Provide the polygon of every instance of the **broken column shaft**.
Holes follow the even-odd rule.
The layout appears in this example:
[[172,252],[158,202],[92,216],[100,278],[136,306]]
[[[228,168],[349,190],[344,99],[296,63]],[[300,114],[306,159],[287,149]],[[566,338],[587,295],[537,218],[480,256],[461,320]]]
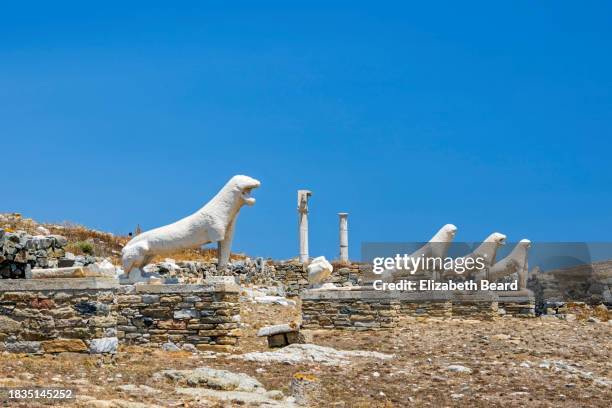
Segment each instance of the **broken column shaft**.
[[298,214],[299,240],[299,261],[303,263],[307,262],[309,258],[308,239],[308,200],[312,193],[310,190],[298,190],[298,204],[297,208]]
[[338,213],[339,217],[339,231],[340,253],[340,261],[346,263],[349,261],[348,248],[348,213]]

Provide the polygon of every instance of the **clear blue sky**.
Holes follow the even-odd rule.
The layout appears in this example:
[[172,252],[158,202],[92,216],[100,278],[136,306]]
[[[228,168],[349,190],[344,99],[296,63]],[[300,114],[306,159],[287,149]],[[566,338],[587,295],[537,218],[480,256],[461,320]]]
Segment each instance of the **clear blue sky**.
[[280,3],[217,3],[216,7],[186,2],[80,2],[15,2],[3,4],[0,16],[0,133],[2,165],[0,211],[18,211],[43,222],[68,220],[117,233],[126,233],[138,223],[146,229],[174,221],[202,206],[233,174],[246,174],[262,180],[255,207],[243,209],[239,219],[234,249],[255,255],[289,257],[297,255],[296,189],[305,187],[314,191],[311,203],[311,255],[337,256],[337,211],[349,211],[351,257],[358,257],[361,241],[418,241],[428,239],[444,222],[458,225],[458,240],[480,240],[493,231],[505,232],[512,242],[525,237],[537,241],[609,241],[612,224],[612,23],[612,3],[603,1],[423,2],[411,5],[382,2],[311,2],[299,8]]

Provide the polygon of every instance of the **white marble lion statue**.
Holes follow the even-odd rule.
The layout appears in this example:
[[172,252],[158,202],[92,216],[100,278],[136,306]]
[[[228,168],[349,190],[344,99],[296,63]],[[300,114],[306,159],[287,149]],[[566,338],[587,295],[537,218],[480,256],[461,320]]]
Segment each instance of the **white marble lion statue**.
[[492,281],[494,281],[517,273],[519,282],[519,290],[526,290],[528,270],[528,253],[531,246],[531,241],[527,239],[521,239],[516,245],[509,255],[504,258],[490,267],[489,270],[482,270],[475,274],[474,279],[479,280],[486,279]]
[[[457,227],[453,224],[446,224],[437,231],[437,232],[427,243],[409,256],[409,258],[417,258],[421,257],[426,258],[439,258],[441,259],[445,257],[457,233]],[[406,271],[394,269],[388,270],[382,273],[381,280],[388,282],[397,282],[408,274],[413,275],[418,272],[423,272],[423,268],[422,265],[419,269]]]
[[[455,264],[467,265],[466,260],[470,259],[475,260],[480,258],[484,267],[487,268],[491,267],[495,262],[498,249],[506,243],[506,235],[498,232],[494,232],[487,237],[472,253],[459,258],[455,258]],[[452,278],[458,274],[463,274],[467,277],[471,276],[482,269],[479,264],[474,264],[474,266],[470,268],[466,268],[463,272],[456,271],[451,269],[444,271],[443,276],[444,279]]]
[[122,260],[124,272],[130,282],[143,280],[142,268],[149,263],[157,255],[164,255],[179,250],[190,248],[196,248],[212,242],[218,242],[218,268],[222,269],[228,264],[236,219],[240,209],[245,204],[251,206],[255,203],[255,199],[250,195],[252,190],[259,187],[261,183],[257,180],[243,175],[236,175],[230,179],[220,191],[205,205],[195,213],[171,224],[150,230],[138,235],[128,242],[122,251]]

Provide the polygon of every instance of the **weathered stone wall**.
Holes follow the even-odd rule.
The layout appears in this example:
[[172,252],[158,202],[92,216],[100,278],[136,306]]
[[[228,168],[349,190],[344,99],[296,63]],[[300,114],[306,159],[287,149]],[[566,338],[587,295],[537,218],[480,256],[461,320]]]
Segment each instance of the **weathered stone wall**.
[[285,287],[285,292],[287,296],[297,296],[301,291],[308,286],[308,280],[307,271],[304,265],[298,262],[279,262],[271,265],[273,279],[282,283]]
[[0,228],[0,279],[6,279],[25,278],[33,267],[45,268],[50,267],[57,267],[59,258],[63,257],[65,254],[64,248],[67,242],[65,238],[57,235],[39,236],[34,236],[21,232],[7,232]]
[[405,316],[420,317],[439,317],[443,318],[452,316],[452,301],[444,299],[440,299],[438,300],[404,301],[400,303],[400,314]]
[[310,300],[302,299],[302,327],[306,329],[341,329],[364,330],[389,329],[397,326],[400,306],[398,300],[384,299],[374,300],[344,299]]
[[227,349],[238,345],[240,334],[239,324],[240,318],[239,289],[237,285],[220,283],[213,285],[147,285],[123,286],[117,297],[118,309],[118,318],[117,335],[122,343],[158,346],[169,341],[180,346],[186,343],[192,344],[202,350],[214,348],[219,349]]
[[[227,270],[218,271],[215,262],[179,261],[161,262],[147,267],[146,271],[158,273],[164,276],[178,277],[182,283],[192,283],[199,279],[214,276],[234,276],[239,284],[251,284],[273,286],[282,285],[284,293],[288,296],[298,296],[308,285],[307,271],[303,264],[296,261],[279,261],[265,260],[261,258],[253,259],[247,258],[243,260],[237,260],[230,263]],[[334,264],[334,270],[329,281],[339,286],[356,285],[363,272],[364,266],[357,264]]]
[[117,345],[116,331],[117,319],[117,310],[114,293],[118,286],[115,280],[98,278],[74,278],[68,279],[33,280],[0,280],[0,348],[11,352],[50,353],[67,351],[78,352],[113,352]]
[[486,292],[475,292],[469,293],[454,292],[451,298],[452,310],[451,309],[452,316],[462,317],[474,319],[491,320],[498,316],[498,298],[495,294]]
[[[300,262],[279,262],[271,264],[274,269],[273,275],[273,279],[278,282],[282,282],[285,286],[287,296],[297,296],[309,286],[307,269]],[[362,272],[359,264],[333,264],[334,269],[328,281],[338,286],[348,286],[357,285]]]
[[328,329],[373,330],[394,328],[402,324],[406,317],[463,317],[486,320],[495,318],[498,314],[498,300],[496,294],[486,293],[455,293],[451,294],[430,292],[385,292],[369,290],[308,290],[302,293],[302,327],[308,329]]
[[536,310],[535,297],[531,296],[516,296],[500,295],[499,297],[498,306],[501,311],[503,309],[504,314],[516,317],[536,317]]
[[82,278],[30,279],[9,279],[0,281],[0,349],[12,352],[41,353],[70,352],[111,353],[116,351],[118,343],[160,346],[164,343],[171,342],[179,346],[189,343],[202,350],[210,349],[227,350],[238,345],[240,317],[239,288],[236,284],[218,283],[207,285],[130,285],[120,286],[114,278]]

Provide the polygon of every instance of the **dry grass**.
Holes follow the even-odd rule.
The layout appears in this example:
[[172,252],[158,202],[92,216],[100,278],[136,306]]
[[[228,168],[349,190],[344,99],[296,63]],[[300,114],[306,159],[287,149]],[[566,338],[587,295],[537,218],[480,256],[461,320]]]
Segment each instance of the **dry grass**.
[[[372,350],[395,355],[393,359],[384,361],[354,359],[350,365],[330,366],[309,362],[297,364],[261,363],[232,359],[224,355],[171,353],[134,347],[122,347],[120,353],[112,360],[91,356],[68,354],[53,356],[31,357],[0,354],[0,386],[34,385],[76,388],[78,394],[109,400],[115,398],[167,406],[196,407],[198,403],[176,393],[171,382],[153,380],[153,373],[165,369],[184,369],[204,366],[249,374],[261,381],[268,390],[276,389],[288,394],[291,379],[297,372],[320,379],[322,399],[317,406],[322,407],[508,407],[608,407],[612,393],[612,388],[599,385],[590,378],[538,366],[544,360],[563,361],[597,378],[610,377],[610,361],[612,349],[610,325],[537,319],[500,319],[493,321],[442,321],[427,319],[412,322],[392,331],[359,332],[324,330],[312,332],[314,343],[343,350]],[[242,316],[245,326],[240,351],[268,350],[264,338],[255,337],[256,330],[263,325],[285,323],[299,316],[299,308],[244,303]],[[163,392],[159,394],[131,395],[118,389],[119,384],[145,384]],[[450,364],[460,364],[472,368],[473,374],[452,373],[445,368]]]
[[[78,255],[90,254],[97,257],[109,258],[116,265],[121,265],[121,250],[132,237],[115,235],[105,232],[90,229],[82,225],[67,221],[58,224],[46,223],[38,223],[32,219],[14,215],[11,220],[0,224],[0,228],[11,232],[22,230],[33,235],[38,235],[36,228],[41,226],[49,230],[51,234],[63,235],[68,241],[66,251]],[[217,258],[216,248],[195,248],[175,252],[162,256],[156,256],[152,262],[162,262],[166,257],[179,261],[192,261],[209,262]],[[245,259],[246,255],[232,253],[231,260]],[[86,243],[93,246],[91,253],[87,248]]]

